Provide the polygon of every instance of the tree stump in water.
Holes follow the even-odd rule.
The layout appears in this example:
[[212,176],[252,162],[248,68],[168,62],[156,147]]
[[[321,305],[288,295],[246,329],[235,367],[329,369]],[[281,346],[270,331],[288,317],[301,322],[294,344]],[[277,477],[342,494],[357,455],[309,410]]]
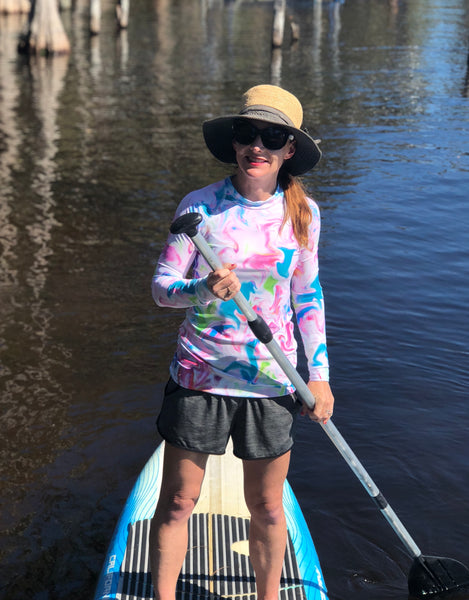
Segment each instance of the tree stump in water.
[[290,17],[290,27],[291,31],[292,39],[293,42],[298,41],[300,36],[300,29],[298,24],[294,21],[292,17]]
[[101,0],[90,0],[90,31],[91,35],[96,35],[100,32],[101,26]]
[[118,0],[116,7],[116,16],[119,29],[126,29],[128,25],[129,11],[129,0]]
[[65,54],[70,52],[70,44],[62,23],[58,9],[57,0],[33,0],[29,17],[28,22],[27,30],[19,36],[18,51],[23,53],[51,55],[56,54]]
[[29,0],[0,0],[0,14],[24,14],[30,12],[30,4]]
[[272,46],[275,48],[281,47],[283,43],[285,20],[286,0],[274,0],[274,12],[273,21],[272,42]]
[[[286,12],[286,0],[274,0],[274,13],[273,18],[272,41],[272,45],[273,49],[282,47],[284,36]],[[299,40],[299,25],[294,21],[292,17],[289,17],[289,22],[292,42]]]

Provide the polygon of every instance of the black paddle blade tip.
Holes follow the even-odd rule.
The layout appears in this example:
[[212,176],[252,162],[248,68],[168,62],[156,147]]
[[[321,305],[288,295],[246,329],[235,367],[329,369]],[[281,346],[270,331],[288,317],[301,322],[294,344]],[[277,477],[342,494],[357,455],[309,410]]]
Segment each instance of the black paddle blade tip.
[[430,598],[434,600],[441,598],[447,600],[469,600],[469,569],[459,561],[450,558],[427,556],[420,556],[414,560],[409,574],[408,583],[409,595],[411,599],[423,600]]

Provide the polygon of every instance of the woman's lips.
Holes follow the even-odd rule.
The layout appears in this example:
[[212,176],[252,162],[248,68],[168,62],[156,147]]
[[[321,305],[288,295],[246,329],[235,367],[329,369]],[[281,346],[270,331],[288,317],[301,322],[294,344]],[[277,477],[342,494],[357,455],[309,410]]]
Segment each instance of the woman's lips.
[[247,156],[246,159],[250,164],[261,164],[269,162],[265,158],[257,156]]

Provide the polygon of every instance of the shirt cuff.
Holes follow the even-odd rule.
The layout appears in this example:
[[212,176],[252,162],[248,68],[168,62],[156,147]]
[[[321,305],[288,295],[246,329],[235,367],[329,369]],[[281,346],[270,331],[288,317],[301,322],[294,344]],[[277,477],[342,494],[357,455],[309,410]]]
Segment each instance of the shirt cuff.
[[309,380],[312,381],[329,381],[329,367],[314,367],[309,369]]
[[207,305],[214,301],[216,297],[209,289],[207,283],[207,278],[205,277],[199,279],[196,284],[195,289],[195,293],[201,305]]

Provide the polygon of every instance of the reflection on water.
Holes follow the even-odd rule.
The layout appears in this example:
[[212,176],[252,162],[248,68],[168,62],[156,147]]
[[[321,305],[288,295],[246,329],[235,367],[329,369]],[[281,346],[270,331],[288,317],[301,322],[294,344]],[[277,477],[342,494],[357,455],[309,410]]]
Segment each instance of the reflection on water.
[[463,96],[468,97],[469,97],[469,51],[468,53],[466,74],[463,87]]
[[[241,92],[252,84],[269,81],[283,85],[303,99],[308,128],[323,139],[324,161],[306,180],[323,209],[322,279],[326,294],[330,353],[337,401],[336,423],[426,553],[447,555],[468,563],[466,526],[468,342],[465,283],[469,277],[467,178],[469,170],[467,101],[469,8],[465,0],[291,1],[288,8],[301,27],[299,41],[271,52],[271,2],[135,0],[128,30],[116,33],[112,2],[104,6],[100,36],[87,36],[88,5],[81,0],[62,15],[72,47],[71,56],[26,62],[16,56],[16,39],[25,17],[0,16],[0,371],[2,441],[0,447],[1,597],[9,600],[90,598],[115,521],[132,482],[155,444],[154,420],[182,314],[153,307],[149,289],[151,273],[177,202],[189,191],[227,174],[203,147],[199,123],[205,118],[232,111]],[[315,539],[333,600],[404,600],[409,561],[394,535],[326,439],[311,425],[302,421],[290,478]]]

